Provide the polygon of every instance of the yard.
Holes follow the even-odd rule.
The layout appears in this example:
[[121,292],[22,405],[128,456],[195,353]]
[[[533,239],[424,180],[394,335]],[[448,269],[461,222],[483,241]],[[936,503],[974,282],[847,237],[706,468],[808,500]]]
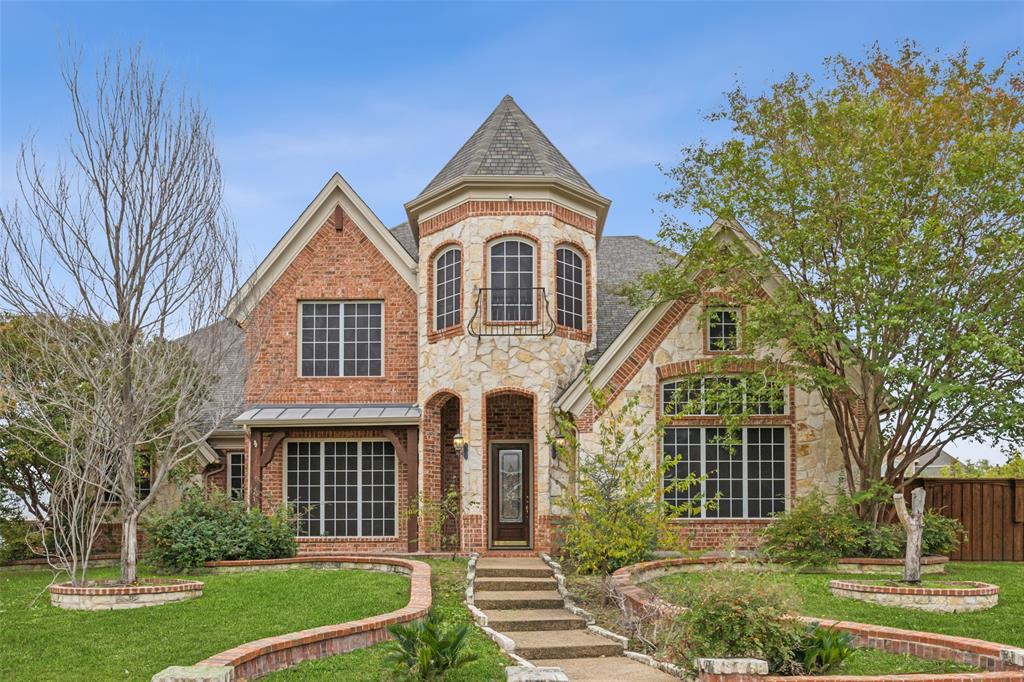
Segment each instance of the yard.
[[[260,638],[364,617],[400,608],[408,602],[409,581],[400,575],[367,571],[296,570],[198,576],[206,584],[205,594],[197,600],[148,608],[97,612],[64,611],[51,606],[44,591],[52,578],[49,571],[8,569],[0,572],[0,680],[149,680],[153,674],[171,665],[190,665],[227,648]],[[108,578],[116,575],[116,569],[98,569],[94,578]]]

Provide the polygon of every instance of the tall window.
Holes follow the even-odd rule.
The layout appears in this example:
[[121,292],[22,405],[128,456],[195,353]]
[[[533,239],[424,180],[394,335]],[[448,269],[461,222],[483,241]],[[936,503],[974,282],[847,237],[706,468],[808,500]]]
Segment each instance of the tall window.
[[228,465],[228,494],[231,499],[236,500],[242,500],[244,496],[245,468],[244,463],[244,453],[238,452],[228,453],[229,464]]
[[382,376],[382,329],[383,319],[381,302],[309,302],[301,304],[301,375],[310,377],[333,376]]
[[708,349],[712,351],[728,351],[737,350],[739,346],[739,314],[737,309],[715,309],[708,312],[707,334],[708,338]]
[[583,259],[574,249],[562,247],[556,250],[556,287],[557,321],[559,325],[583,330],[584,320],[584,272]]
[[396,464],[393,444],[386,441],[301,441],[287,443],[286,502],[297,516],[297,535],[308,536],[387,537],[396,535]]
[[490,249],[490,322],[521,322],[534,320],[534,247],[526,242],[517,240],[503,240],[492,245]]
[[[670,504],[680,504],[693,500],[699,495],[707,502],[717,497],[712,509],[702,509],[700,516],[704,518],[767,518],[786,509],[786,427],[745,427],[730,437],[724,427],[692,428],[671,427],[666,429],[663,438],[663,457],[678,462],[666,472],[664,480],[665,498]],[[676,483],[691,474],[708,477],[702,482],[685,488],[676,488]]]
[[436,260],[435,269],[436,290],[435,295],[435,329],[439,331],[451,327],[459,325],[461,321],[461,285],[462,269],[461,252],[458,248],[452,247],[443,252]]
[[694,376],[667,381],[662,384],[662,413],[667,416],[715,415],[748,413],[759,416],[786,414],[786,397],[785,384],[756,374],[744,377]]

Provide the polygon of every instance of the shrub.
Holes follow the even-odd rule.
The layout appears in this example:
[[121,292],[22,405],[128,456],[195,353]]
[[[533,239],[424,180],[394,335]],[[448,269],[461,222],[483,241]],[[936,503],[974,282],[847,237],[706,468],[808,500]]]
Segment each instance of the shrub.
[[458,669],[476,659],[477,655],[463,651],[470,628],[469,624],[462,624],[448,628],[442,628],[442,618],[432,608],[425,619],[406,625],[399,624],[388,627],[395,640],[388,645],[387,659],[402,677],[423,682],[435,682],[445,679],[448,672]]
[[166,570],[178,572],[201,566],[206,561],[241,559],[262,559],[294,556],[297,550],[293,523],[284,509],[268,516],[257,510],[247,510],[243,503],[231,500],[219,492],[206,496],[195,490],[187,493],[181,505],[175,510],[151,523],[149,529],[151,543],[150,558],[155,564]]
[[18,518],[8,518],[0,517],[0,565],[5,565],[18,560],[31,558],[33,554],[29,545],[29,536],[35,534],[32,526],[28,521]]
[[816,623],[808,626],[801,636],[797,645],[793,652],[793,658],[801,667],[804,673],[814,675],[827,673],[840,664],[855,651],[852,634],[832,628],[823,628]]
[[767,575],[734,571],[716,571],[707,574],[686,589],[683,602],[690,609],[676,617],[670,637],[669,652],[674,659],[692,664],[700,657],[751,657],[765,659],[774,672],[784,672],[792,669],[793,653],[799,642],[802,628],[793,617],[798,611],[798,602],[795,594],[789,587]]
[[906,535],[902,527],[892,524],[884,524],[874,527],[866,523],[861,530],[861,545],[856,555],[877,558],[899,558],[905,554]]
[[860,522],[843,501],[831,505],[820,492],[815,491],[799,499],[793,508],[777,516],[762,534],[762,550],[771,560],[793,565],[812,567],[824,567],[834,564],[838,558],[856,552],[862,543]]
[[922,553],[926,555],[948,555],[954,552],[966,538],[966,532],[962,524],[959,520],[946,517],[931,510],[926,510],[922,535]]

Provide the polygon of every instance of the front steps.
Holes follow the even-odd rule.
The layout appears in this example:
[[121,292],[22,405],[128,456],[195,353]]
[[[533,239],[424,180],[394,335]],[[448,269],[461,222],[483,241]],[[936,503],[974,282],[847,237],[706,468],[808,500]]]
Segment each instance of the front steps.
[[579,682],[594,682],[620,679],[641,682],[666,682],[677,678],[624,656],[620,642],[595,634],[587,629],[585,619],[566,610],[551,568],[538,557],[482,557],[477,561],[474,585],[475,604],[488,617],[488,626],[515,642],[515,654],[543,666],[561,667],[572,681]]

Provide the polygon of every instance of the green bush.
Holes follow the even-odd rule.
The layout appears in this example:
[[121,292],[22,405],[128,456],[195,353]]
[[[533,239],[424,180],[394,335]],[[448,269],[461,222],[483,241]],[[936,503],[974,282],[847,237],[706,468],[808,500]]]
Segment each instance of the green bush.
[[926,555],[942,555],[947,556],[954,552],[966,538],[966,531],[959,520],[946,517],[928,509],[925,513],[922,535],[922,553]]
[[33,554],[28,543],[29,536],[35,534],[32,526],[28,521],[18,518],[6,518],[0,517],[0,565],[5,565],[18,560],[32,558]]
[[777,516],[762,534],[762,550],[771,560],[793,565],[812,567],[824,567],[834,564],[838,558],[856,553],[862,543],[862,533],[859,521],[845,503],[832,504],[819,492],[815,491],[799,499],[793,508]]
[[674,659],[691,665],[700,657],[753,657],[767,660],[772,672],[789,672],[793,667],[793,652],[798,646],[803,628],[793,617],[798,611],[799,603],[793,590],[769,575],[732,571],[716,571],[707,574],[687,587],[683,603],[690,609],[676,616],[667,636],[669,655]]
[[204,495],[199,491],[190,491],[177,509],[153,521],[148,528],[151,547],[149,558],[163,570],[178,572],[201,566],[205,561],[278,558],[294,556],[297,550],[293,523],[284,509],[268,516],[256,510],[247,510],[242,502],[233,501],[219,493]]
[[819,675],[827,673],[839,665],[855,651],[853,644],[853,637],[851,633],[830,628],[822,628],[819,624],[815,623],[808,626],[801,636],[797,645],[793,652],[793,658],[801,667],[804,674]]
[[883,524],[873,528],[870,524],[864,524],[861,530],[861,543],[858,551],[853,555],[877,558],[899,558],[905,554],[906,534],[902,526],[891,524]]
[[389,631],[394,637],[394,641],[388,644],[387,660],[395,669],[401,678],[423,682],[439,682],[445,679],[448,672],[456,670],[477,659],[477,655],[464,651],[471,625],[465,623],[442,629],[443,618],[432,608],[423,620],[413,622],[407,625],[398,624],[388,627]]

